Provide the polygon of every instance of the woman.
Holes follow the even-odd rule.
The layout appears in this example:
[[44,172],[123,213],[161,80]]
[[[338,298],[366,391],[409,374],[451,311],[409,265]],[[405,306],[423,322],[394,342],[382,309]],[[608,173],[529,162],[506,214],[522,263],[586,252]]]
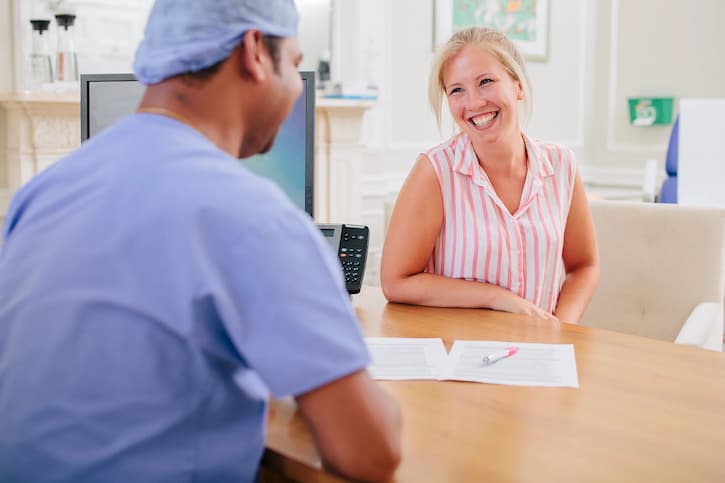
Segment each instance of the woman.
[[419,156],[400,192],[389,226],[382,257],[381,282],[388,301],[434,306],[487,308],[577,323],[591,298],[598,280],[599,272],[594,226],[572,150],[531,139],[520,130],[519,107],[530,108],[530,87],[521,56],[511,41],[498,31],[475,27],[455,33],[439,53],[431,71],[429,94],[431,107],[439,124],[442,98],[446,98],[450,112],[461,132],[451,139]]

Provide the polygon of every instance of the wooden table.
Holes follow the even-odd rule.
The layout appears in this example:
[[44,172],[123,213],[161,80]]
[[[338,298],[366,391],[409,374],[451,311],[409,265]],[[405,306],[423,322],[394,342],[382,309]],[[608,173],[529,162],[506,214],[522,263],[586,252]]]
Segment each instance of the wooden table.
[[[396,481],[413,482],[521,481],[592,482],[606,481],[639,482],[725,482],[725,354],[601,330],[484,310],[428,308],[385,303],[380,290],[368,288],[352,299],[366,336],[413,337],[442,337],[448,351],[455,339],[488,340],[574,344],[580,388],[537,388],[445,381],[386,381],[381,383],[400,403],[404,418],[403,460],[395,476]],[[292,400],[281,400],[271,404],[264,469],[301,481],[336,481],[335,477],[321,470],[320,461],[306,427]]]

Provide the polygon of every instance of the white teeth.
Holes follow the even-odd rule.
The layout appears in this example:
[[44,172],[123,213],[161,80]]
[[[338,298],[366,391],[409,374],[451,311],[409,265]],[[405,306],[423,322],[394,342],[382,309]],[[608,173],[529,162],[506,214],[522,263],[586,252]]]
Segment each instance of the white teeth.
[[485,125],[491,122],[495,117],[497,113],[498,112],[492,112],[487,114],[472,118],[472,122],[477,126],[480,127]]

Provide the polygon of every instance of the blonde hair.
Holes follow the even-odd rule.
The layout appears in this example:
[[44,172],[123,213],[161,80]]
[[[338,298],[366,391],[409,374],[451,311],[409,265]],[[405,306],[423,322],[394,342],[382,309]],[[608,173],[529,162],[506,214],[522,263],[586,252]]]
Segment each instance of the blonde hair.
[[482,47],[492,54],[502,65],[512,79],[520,83],[523,93],[524,116],[529,117],[531,109],[531,90],[530,83],[522,56],[512,41],[503,33],[494,29],[478,27],[470,27],[454,34],[438,51],[432,65],[429,81],[429,103],[436,120],[439,130],[441,125],[441,110],[445,87],[443,83],[443,70],[447,62],[458,54],[468,45],[474,45]]

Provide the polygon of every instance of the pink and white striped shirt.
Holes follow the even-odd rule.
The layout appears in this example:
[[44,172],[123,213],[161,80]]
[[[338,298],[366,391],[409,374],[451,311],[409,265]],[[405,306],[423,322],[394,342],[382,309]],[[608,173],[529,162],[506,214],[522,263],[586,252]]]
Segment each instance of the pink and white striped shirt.
[[555,310],[559,293],[565,277],[562,257],[565,227],[571,202],[576,172],[575,157],[570,149],[524,137],[528,158],[528,167],[519,207],[512,216],[496,193],[486,173],[479,164],[468,135],[462,133],[425,153],[432,163],[439,181],[444,205],[444,218],[439,236],[425,271],[454,278],[486,282],[506,288],[551,313]]

